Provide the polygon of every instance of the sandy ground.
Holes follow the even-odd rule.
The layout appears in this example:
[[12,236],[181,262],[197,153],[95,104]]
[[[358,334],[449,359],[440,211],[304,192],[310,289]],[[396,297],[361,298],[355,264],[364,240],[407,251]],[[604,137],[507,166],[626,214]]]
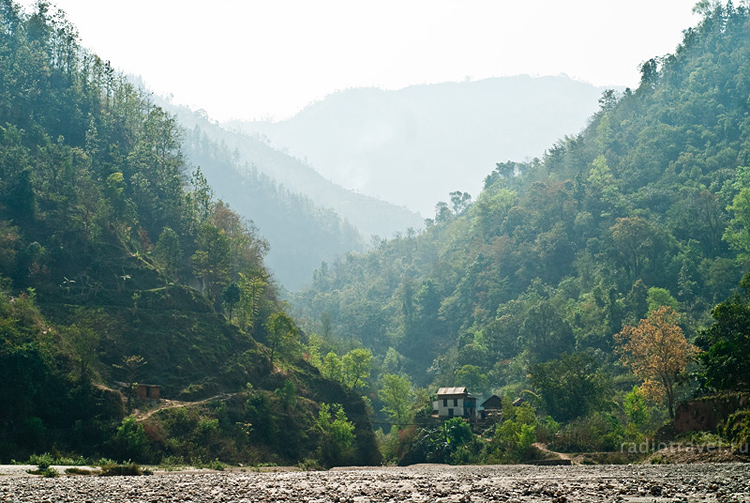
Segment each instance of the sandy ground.
[[467,466],[419,465],[410,467],[352,468],[312,472],[293,471],[260,473],[245,471],[203,473],[187,472],[161,472],[152,476],[124,477],[61,476],[54,479],[27,475],[28,466],[0,467],[0,502],[241,502],[326,502],[343,503],[390,502],[551,502],[555,503],[586,502],[750,502],[750,465],[733,463],[709,464],[687,465],[513,466]]

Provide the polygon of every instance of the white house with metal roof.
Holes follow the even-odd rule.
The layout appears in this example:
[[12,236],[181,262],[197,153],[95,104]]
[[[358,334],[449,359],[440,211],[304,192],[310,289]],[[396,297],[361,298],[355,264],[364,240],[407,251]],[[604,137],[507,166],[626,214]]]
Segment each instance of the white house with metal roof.
[[477,399],[469,393],[466,387],[447,387],[438,389],[436,400],[433,401],[433,415],[440,417],[460,417],[474,419],[478,418],[477,409]]

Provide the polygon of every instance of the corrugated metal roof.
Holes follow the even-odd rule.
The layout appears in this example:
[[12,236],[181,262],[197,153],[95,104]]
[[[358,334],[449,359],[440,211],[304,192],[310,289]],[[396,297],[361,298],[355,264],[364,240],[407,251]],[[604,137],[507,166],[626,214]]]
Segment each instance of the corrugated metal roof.
[[437,394],[438,396],[443,395],[453,395],[468,394],[466,387],[445,387],[439,389]]

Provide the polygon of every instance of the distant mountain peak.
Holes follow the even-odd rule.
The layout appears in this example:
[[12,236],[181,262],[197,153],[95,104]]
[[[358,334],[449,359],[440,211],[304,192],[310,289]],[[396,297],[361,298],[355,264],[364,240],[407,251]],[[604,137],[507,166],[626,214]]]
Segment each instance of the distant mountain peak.
[[478,194],[484,178],[498,162],[510,160],[521,161],[542,155],[548,146],[566,135],[578,133],[598,107],[598,98],[605,89],[561,75],[539,77],[519,76],[416,85],[393,91],[370,87],[348,89],[334,93],[304,109],[291,119],[278,122],[232,122],[230,127],[267,136],[275,148],[285,148],[293,156],[306,159],[323,177],[343,186],[419,212],[424,216],[431,216],[438,201],[447,199],[449,192],[457,190]]

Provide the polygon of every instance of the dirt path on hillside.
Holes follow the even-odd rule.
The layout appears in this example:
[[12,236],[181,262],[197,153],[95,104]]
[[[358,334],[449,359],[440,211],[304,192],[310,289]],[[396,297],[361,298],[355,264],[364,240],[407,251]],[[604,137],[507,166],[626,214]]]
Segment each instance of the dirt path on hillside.
[[171,408],[177,408],[181,407],[199,405],[217,400],[225,400],[235,395],[237,393],[223,393],[198,401],[181,401],[165,399],[161,399],[156,407],[143,410],[135,409],[133,413],[134,417],[140,422],[147,420],[153,415],[163,410]]

